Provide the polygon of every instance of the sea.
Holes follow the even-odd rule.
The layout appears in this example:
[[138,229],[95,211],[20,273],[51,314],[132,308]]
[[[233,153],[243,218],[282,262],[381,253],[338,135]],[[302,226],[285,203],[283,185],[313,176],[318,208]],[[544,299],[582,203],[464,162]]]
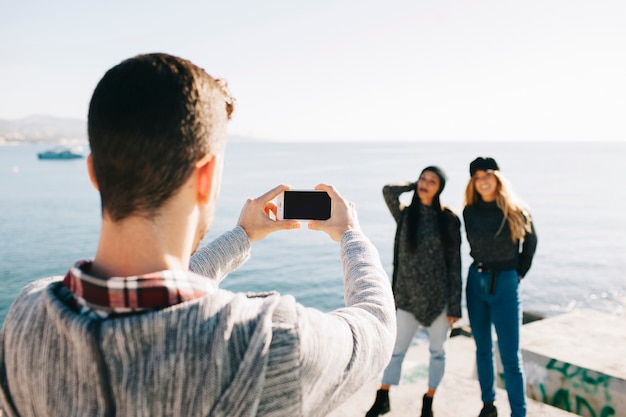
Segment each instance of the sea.
[[[247,198],[259,196],[280,183],[304,189],[323,183],[333,184],[345,198],[355,203],[362,230],[378,249],[384,267],[391,277],[395,223],[382,199],[382,188],[386,183],[416,180],[421,170],[428,165],[438,165],[447,172],[448,180],[441,197],[442,203],[461,215],[464,190],[469,178],[468,164],[477,156],[493,156],[516,193],[529,207],[536,225],[538,245],[532,266],[521,287],[524,311],[550,317],[578,309],[591,309],[622,316],[626,305],[626,185],[626,142],[358,142],[297,142],[233,141],[227,146],[221,190],[215,222],[203,242],[208,242],[236,225],[242,207]],[[0,323],[4,321],[8,309],[22,287],[38,278],[64,274],[76,260],[92,258],[97,247],[101,216],[99,195],[89,182],[85,160],[38,160],[37,153],[51,147],[43,144],[24,144],[0,147]],[[298,230],[278,231],[253,244],[249,261],[223,281],[221,286],[232,291],[253,292],[275,290],[282,294],[292,294],[304,306],[330,311],[344,306],[342,273],[338,244],[324,233],[303,228]],[[464,284],[471,260],[463,229],[462,258]],[[408,202],[411,194],[402,196]]]

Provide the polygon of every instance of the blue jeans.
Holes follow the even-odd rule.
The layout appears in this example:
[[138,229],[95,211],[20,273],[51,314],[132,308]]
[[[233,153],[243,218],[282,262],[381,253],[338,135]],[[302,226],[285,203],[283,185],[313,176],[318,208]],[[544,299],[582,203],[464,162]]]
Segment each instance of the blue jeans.
[[[397,336],[392,356],[390,361],[383,374],[382,384],[387,385],[398,385],[400,380],[402,363],[413,339],[416,333],[422,326],[416,319],[413,314],[399,308],[396,312],[397,320]],[[442,312],[431,325],[425,328],[428,334],[429,340],[429,353],[430,351],[428,388],[436,389],[443,378],[445,367],[446,345],[449,335],[450,329],[447,318],[447,312],[445,308]]]
[[495,328],[500,355],[504,371],[505,385],[513,417],[522,417],[526,415],[525,386],[525,379],[520,348],[520,329],[522,317],[521,303],[519,295],[519,280],[517,272],[513,269],[496,273],[492,284],[492,273],[488,271],[479,272],[476,267],[472,265],[469,270],[466,289],[466,300],[471,329],[476,345],[477,372],[482,394],[482,401],[486,403],[493,403],[495,399],[495,364],[492,334],[492,324]]

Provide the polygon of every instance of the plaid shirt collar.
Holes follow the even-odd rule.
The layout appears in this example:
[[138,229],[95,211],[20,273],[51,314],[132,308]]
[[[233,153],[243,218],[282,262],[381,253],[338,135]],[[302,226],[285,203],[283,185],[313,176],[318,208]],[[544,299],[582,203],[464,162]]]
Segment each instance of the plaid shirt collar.
[[89,274],[92,265],[92,261],[79,261],[69,270],[64,279],[64,285],[69,289],[83,314],[89,314],[94,313],[101,317],[105,317],[158,309],[197,299],[215,291],[217,287],[214,281],[188,271],[181,271],[165,270],[140,276],[101,278]]

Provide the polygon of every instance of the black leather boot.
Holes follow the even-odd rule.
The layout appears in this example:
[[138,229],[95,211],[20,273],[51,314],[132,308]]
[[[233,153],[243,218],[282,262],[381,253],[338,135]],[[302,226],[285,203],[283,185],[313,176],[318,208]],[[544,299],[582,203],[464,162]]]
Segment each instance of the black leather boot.
[[421,415],[421,417],[433,417],[432,407],[433,397],[430,397],[425,394],[423,397],[423,405]]
[[485,403],[484,406],[479,415],[479,417],[497,417],[497,410],[493,403],[489,403],[489,404]]
[[376,396],[375,402],[369,411],[367,412],[366,417],[376,417],[384,414],[390,411],[389,392],[388,390],[378,390]]

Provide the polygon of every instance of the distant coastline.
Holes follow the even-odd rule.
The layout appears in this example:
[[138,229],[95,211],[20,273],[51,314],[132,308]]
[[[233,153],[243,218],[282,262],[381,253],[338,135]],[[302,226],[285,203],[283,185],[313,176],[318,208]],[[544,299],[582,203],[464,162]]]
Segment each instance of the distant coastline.
[[0,146],[9,146],[32,145],[46,145],[53,146],[57,145],[76,146],[84,146],[88,145],[88,141],[85,139],[54,138],[45,139],[35,138],[26,138],[20,139],[6,138],[0,135]]
[[10,120],[4,119],[0,119],[0,145],[39,144],[50,144],[83,145],[87,143],[87,125],[86,121],[78,119],[56,117],[45,115],[33,115],[20,119]]

